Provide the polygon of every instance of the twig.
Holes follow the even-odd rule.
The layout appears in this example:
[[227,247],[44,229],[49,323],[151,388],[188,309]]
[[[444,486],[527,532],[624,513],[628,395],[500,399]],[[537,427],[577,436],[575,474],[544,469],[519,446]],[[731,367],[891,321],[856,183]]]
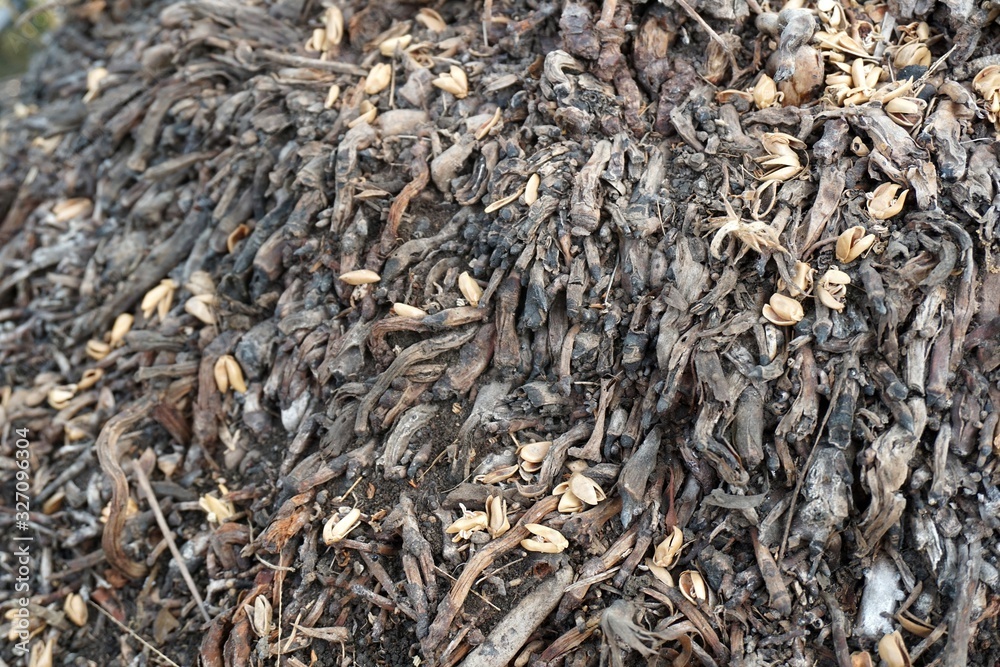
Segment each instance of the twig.
[[176,544],[172,531],[165,518],[151,485],[142,468],[137,462],[133,462],[132,467],[136,480],[150,505],[159,527],[180,571],[181,575],[195,600],[206,622],[211,622],[212,619],[205,607],[204,602]]
[[130,635],[150,650],[165,662],[173,667],[181,667],[134,631],[123,624],[114,617],[99,605],[91,601],[89,603],[102,614],[112,621],[118,627]]
[[265,59],[280,65],[332,71],[336,73],[358,76],[367,76],[368,71],[355,65],[333,61],[324,61],[314,58],[285,54],[269,49],[254,51]]

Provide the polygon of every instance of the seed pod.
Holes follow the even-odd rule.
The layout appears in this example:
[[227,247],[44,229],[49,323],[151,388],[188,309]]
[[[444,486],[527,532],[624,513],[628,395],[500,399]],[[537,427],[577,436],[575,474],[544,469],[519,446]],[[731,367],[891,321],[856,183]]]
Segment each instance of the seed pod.
[[239,224],[227,237],[226,246],[229,253],[233,253],[238,243],[249,236],[250,232],[249,226],[245,224]]
[[[248,611],[253,629],[258,637],[269,637],[271,630],[273,609],[269,600],[263,595],[259,595],[255,598],[252,613]],[[250,605],[245,605],[246,609]]]
[[414,319],[421,319],[428,316],[427,312],[419,308],[403,303],[393,303],[392,310],[397,316]]
[[99,361],[106,357],[111,351],[111,346],[101,340],[91,339],[86,343],[86,351],[87,355],[96,360]]
[[477,511],[471,512],[465,509],[464,505],[460,505],[463,511],[463,516],[455,521],[444,530],[448,534],[454,534],[453,542],[458,542],[464,539],[468,539],[472,533],[482,530],[486,530],[489,526],[488,514],[484,511]]
[[895,53],[893,63],[895,68],[899,70],[909,66],[917,65],[924,67],[929,67],[932,62],[932,54],[925,44],[918,42],[912,42],[904,45]]
[[48,404],[53,408],[57,410],[61,410],[65,408],[69,402],[76,396],[77,387],[74,383],[69,385],[57,386],[48,391],[47,398]]
[[526,185],[524,195],[525,203],[530,206],[532,204],[538,199],[538,190],[540,183],[540,177],[536,172],[529,177]]
[[886,220],[898,214],[903,208],[909,190],[905,189],[897,196],[901,186],[894,183],[882,183],[869,196],[867,207],[869,213],[875,220]]
[[564,483],[565,487],[560,494],[554,490],[553,495],[561,495],[557,509],[560,513],[576,513],[585,510],[585,505],[582,500],[577,497],[568,487],[568,483]]
[[681,573],[678,578],[678,587],[685,598],[694,603],[701,601],[708,601],[708,590],[704,580],[701,574],[694,570],[689,570]]
[[673,577],[666,568],[656,565],[653,560],[647,558],[646,564],[653,576],[668,587],[672,587],[675,585]]
[[458,279],[458,287],[468,303],[473,307],[477,307],[482,296],[483,292],[477,281],[467,272],[463,272]]
[[516,454],[524,461],[531,463],[541,463],[544,459],[552,445],[552,441],[541,441],[525,444],[519,447]]
[[82,596],[76,593],[71,593],[65,598],[63,610],[66,616],[69,620],[79,627],[85,626],[88,619],[88,610],[87,605]]
[[905,645],[899,631],[894,632],[886,635],[879,641],[878,648],[878,655],[885,661],[889,667],[911,667],[911,660]]
[[324,543],[329,546],[344,539],[360,523],[361,511],[357,508],[352,508],[345,516],[341,517],[336,513],[325,523],[322,534]]
[[346,284],[355,286],[360,285],[377,283],[381,279],[379,274],[373,271],[361,269],[348,272],[340,275],[340,280]]
[[895,616],[905,630],[922,638],[926,638],[935,630],[933,625],[916,617],[908,611],[903,611]]
[[110,334],[110,338],[109,342],[112,348],[120,346],[123,342],[125,336],[130,330],[134,322],[134,316],[128,313],[123,313],[118,316],[113,324]]
[[416,15],[416,21],[432,32],[442,32],[446,30],[447,26],[440,14],[435,10],[428,8],[421,8]]
[[855,136],[851,143],[851,149],[853,153],[859,157],[865,157],[870,154],[870,150],[861,137]]
[[804,316],[804,311],[802,305],[796,300],[781,294],[775,293],[770,297],[769,304],[764,305],[762,313],[767,320],[779,326],[792,326],[802,320]]
[[872,246],[877,238],[871,234],[866,234],[865,228],[861,226],[854,226],[842,233],[838,238],[836,246],[836,256],[839,261],[846,264],[856,259],[868,251]]
[[392,66],[386,63],[378,63],[372,67],[365,81],[363,91],[368,95],[373,95],[378,93],[388,87],[392,77]]
[[338,84],[332,84],[329,89],[324,104],[324,109],[332,109],[339,98],[341,90]]
[[505,466],[476,477],[474,481],[478,483],[490,485],[505,481],[516,475],[519,469],[519,465],[515,464],[509,466]]
[[493,116],[485,123],[480,126],[474,135],[477,140],[481,140],[486,137],[493,128],[497,126],[502,117],[502,111],[499,106],[495,111]]
[[379,49],[382,55],[386,57],[392,57],[398,48],[401,51],[406,49],[412,41],[412,36],[408,34],[401,36],[387,39],[379,44]]
[[774,106],[780,102],[780,96],[777,90],[775,81],[764,72],[755,85],[752,90],[752,95],[754,102],[759,109],[763,109]]
[[231,502],[225,500],[221,500],[210,494],[204,494],[199,500],[199,506],[208,514],[208,521],[221,524],[235,514],[235,508]]
[[851,654],[851,667],[873,667],[873,662],[870,654],[866,651],[858,651]]
[[344,21],[342,12],[338,6],[332,5],[326,9],[324,13],[325,35],[326,44],[322,48],[323,51],[330,50],[331,46],[339,45],[343,38]]
[[82,391],[92,387],[100,380],[103,375],[103,370],[98,368],[92,368],[84,371],[79,382],[77,384],[78,391]]
[[154,311],[159,315],[161,321],[166,317],[172,305],[174,294],[178,286],[176,282],[171,279],[164,279],[155,287],[146,293],[140,305],[143,315],[146,320],[150,319]]
[[839,312],[843,310],[844,306],[843,300],[846,296],[846,285],[850,284],[850,277],[844,272],[834,269],[830,269],[824,275],[817,284],[817,296],[822,304],[831,309]]
[[601,487],[597,482],[581,473],[575,473],[570,477],[569,484],[569,490],[582,501],[593,506],[606,499],[606,495]]
[[489,496],[486,503],[487,525],[487,530],[492,538],[497,538],[510,530],[510,524],[507,515],[507,504],[505,499],[501,496]]
[[683,532],[679,527],[675,525],[671,533],[661,541],[654,551],[654,555],[652,561],[657,566],[668,569],[673,566],[678,556],[683,545]]
[[450,93],[458,99],[462,99],[466,97],[468,93],[468,81],[464,70],[460,67],[452,65],[448,74],[442,74],[430,82],[436,87],[446,92]]
[[75,218],[89,216],[93,210],[93,204],[91,200],[87,198],[74,198],[62,201],[53,206],[52,212],[57,223],[65,223]]
[[204,324],[211,326],[217,323],[212,307],[217,303],[217,298],[213,295],[198,295],[190,298],[185,302],[184,311],[193,316]]
[[521,547],[528,551],[544,553],[560,553],[570,546],[568,540],[558,531],[552,528],[538,524],[528,523],[523,526],[536,537],[524,539],[520,543]]

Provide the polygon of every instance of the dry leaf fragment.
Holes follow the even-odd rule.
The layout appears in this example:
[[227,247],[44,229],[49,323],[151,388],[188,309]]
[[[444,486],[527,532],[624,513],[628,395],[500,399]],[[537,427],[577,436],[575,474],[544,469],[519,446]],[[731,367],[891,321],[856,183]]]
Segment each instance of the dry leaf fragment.
[[876,241],[876,237],[872,234],[867,234],[865,228],[861,226],[854,226],[842,233],[838,238],[836,246],[836,256],[839,261],[846,264],[853,261],[868,251]]
[[377,283],[381,279],[379,274],[370,270],[363,269],[359,270],[350,271],[340,275],[340,280],[346,284],[355,286],[360,285]]
[[79,627],[85,626],[88,619],[88,610],[86,602],[80,594],[76,593],[72,593],[65,598],[63,610],[66,616],[69,620]]
[[344,539],[352,530],[360,524],[361,512],[359,508],[353,508],[342,517],[335,513],[325,524],[322,533],[324,543],[329,546]]
[[681,573],[678,578],[678,587],[685,598],[694,603],[701,601],[708,601],[708,590],[705,582],[702,576],[698,571],[692,570],[688,570]]
[[99,361],[106,357],[111,351],[110,345],[100,340],[92,339],[87,342],[86,347],[86,351],[87,355],[96,360]]
[[110,334],[109,342],[112,348],[118,347],[123,344],[124,338],[130,330],[134,322],[134,316],[128,313],[122,313],[114,321]]
[[655,549],[652,561],[657,566],[668,569],[673,566],[678,556],[683,545],[683,531],[679,527],[675,525],[670,535],[666,536]]
[[875,220],[886,220],[900,213],[903,208],[909,190],[905,189],[897,196],[901,186],[894,183],[882,183],[869,196],[867,207],[869,213]]
[[764,306],[762,312],[763,316],[769,321],[778,326],[793,326],[804,318],[804,311],[801,303],[790,297],[776,293],[770,297],[769,303]]
[[163,280],[155,287],[145,294],[140,306],[146,320],[150,319],[154,311],[157,313],[161,321],[164,320],[172,305],[174,294],[178,286],[174,280],[168,278]]
[[388,87],[392,77],[392,66],[386,63],[378,63],[372,67],[365,81],[363,91],[368,95],[373,95],[378,93]]
[[520,543],[521,547],[528,551],[544,553],[560,553],[570,546],[568,540],[558,531],[554,529],[540,524],[528,523],[523,526],[536,537],[524,539]]
[[427,312],[419,308],[403,303],[394,303],[392,307],[393,312],[398,316],[415,319],[421,319],[428,316]]
[[458,287],[468,303],[473,307],[478,307],[483,291],[476,280],[467,272],[463,272],[458,279]]
[[231,386],[237,392],[243,393],[247,390],[242,370],[234,356],[226,354],[219,357],[214,366],[214,374],[219,392],[225,394]]
[[487,525],[487,530],[492,538],[496,538],[506,533],[511,528],[507,514],[507,504],[505,499],[501,496],[489,496],[486,503]]
[[890,667],[911,667],[912,664],[907,650],[899,631],[894,632],[886,635],[879,641],[878,648],[878,654],[886,663]]

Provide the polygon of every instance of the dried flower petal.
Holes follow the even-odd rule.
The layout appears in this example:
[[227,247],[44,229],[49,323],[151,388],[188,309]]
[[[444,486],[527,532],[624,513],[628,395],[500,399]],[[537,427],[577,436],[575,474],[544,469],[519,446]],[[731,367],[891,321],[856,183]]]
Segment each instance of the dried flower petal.
[[324,543],[329,546],[344,539],[360,522],[361,512],[359,508],[354,508],[341,518],[338,514],[335,514],[325,523],[322,534]]

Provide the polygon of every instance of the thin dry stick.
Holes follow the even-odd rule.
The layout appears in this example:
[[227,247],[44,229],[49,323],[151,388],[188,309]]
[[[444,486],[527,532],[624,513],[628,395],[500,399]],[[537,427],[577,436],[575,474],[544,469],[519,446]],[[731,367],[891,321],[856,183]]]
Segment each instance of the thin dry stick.
[[144,639],[137,633],[120,622],[98,604],[90,601],[91,606],[92,606],[109,619],[122,630],[130,635],[154,653],[167,664],[173,667],[181,667],[165,655],[155,647]]
[[182,577],[187,585],[201,612],[206,622],[211,622],[212,618],[208,613],[198,589],[176,545],[172,531],[166,521],[161,508],[149,481],[141,467],[137,462],[133,462],[132,467],[135,478],[147,499],[156,519],[157,523],[178,566]]

